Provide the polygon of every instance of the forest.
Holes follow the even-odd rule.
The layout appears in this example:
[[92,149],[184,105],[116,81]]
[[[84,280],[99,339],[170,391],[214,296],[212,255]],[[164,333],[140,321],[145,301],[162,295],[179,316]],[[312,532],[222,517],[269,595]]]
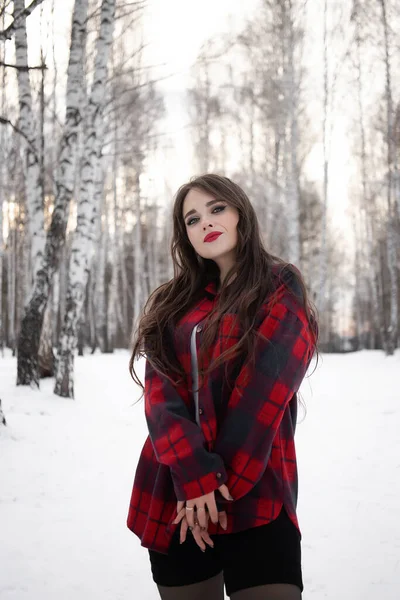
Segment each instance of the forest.
[[[183,183],[192,175],[207,172],[224,173],[242,186],[254,204],[268,250],[300,268],[318,310],[320,322],[320,349],[327,353],[375,349],[392,356],[399,346],[400,256],[400,5],[394,0],[262,0],[230,30],[228,19],[221,32],[206,32],[186,75],[187,86],[173,91],[164,84],[173,74],[171,64],[152,65],[148,37],[152,2],[116,0],[0,0],[0,350],[9,349],[17,359],[16,385],[39,385],[41,377],[54,377],[54,394],[74,398],[74,356],[129,347],[132,328],[150,292],[173,276],[170,252],[173,198],[177,181]],[[178,95],[188,168],[180,168],[175,145],[180,135],[169,116]],[[345,173],[336,167],[341,152],[348,156]]]

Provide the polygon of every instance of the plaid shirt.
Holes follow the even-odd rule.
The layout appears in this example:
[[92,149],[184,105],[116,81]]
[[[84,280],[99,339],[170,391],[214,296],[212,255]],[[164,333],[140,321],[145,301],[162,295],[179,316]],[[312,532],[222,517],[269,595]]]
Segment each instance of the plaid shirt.
[[[127,521],[127,527],[139,537],[143,546],[166,554],[176,526],[171,523],[175,519],[177,500],[189,500],[216,490],[217,505],[227,511],[228,526],[226,531],[209,521],[209,534],[226,534],[269,523],[277,517],[284,503],[290,518],[300,532],[296,512],[298,485],[294,437],[297,413],[297,392],[306,373],[314,351],[314,339],[300,301],[290,292],[300,293],[292,274],[277,281],[277,268],[273,268],[276,291],[272,308],[267,297],[257,316],[256,360],[252,369],[243,358],[228,361],[228,376],[233,385],[229,389],[224,382],[224,364],[210,372],[199,392],[199,412],[201,429],[196,422],[193,396],[184,385],[175,387],[146,361],[145,376],[145,412],[149,433],[140,456],[134,481]],[[173,334],[174,349],[188,380],[192,386],[190,339],[193,327],[208,316],[218,298],[215,282],[206,285],[202,300],[180,320]],[[215,358],[238,341],[240,335],[237,323],[230,329],[236,315],[227,313],[222,318],[217,339],[207,360]],[[217,489],[224,482],[235,501],[225,501]],[[200,346],[202,325],[197,328],[197,351]]]

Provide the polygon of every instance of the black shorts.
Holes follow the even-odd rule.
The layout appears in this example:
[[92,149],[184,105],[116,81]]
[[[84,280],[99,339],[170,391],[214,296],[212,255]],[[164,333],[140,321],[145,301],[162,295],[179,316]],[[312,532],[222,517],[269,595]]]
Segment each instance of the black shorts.
[[303,591],[301,560],[301,535],[287,514],[286,510],[283,506],[277,519],[266,525],[259,526],[236,533],[213,535],[214,549],[207,545],[206,552],[202,552],[189,532],[185,542],[180,546],[179,539],[180,526],[174,533],[168,555],[149,550],[152,574],[156,584],[164,586],[184,586],[209,579],[222,571],[228,596],[242,589],[274,583],[286,583],[298,586]]

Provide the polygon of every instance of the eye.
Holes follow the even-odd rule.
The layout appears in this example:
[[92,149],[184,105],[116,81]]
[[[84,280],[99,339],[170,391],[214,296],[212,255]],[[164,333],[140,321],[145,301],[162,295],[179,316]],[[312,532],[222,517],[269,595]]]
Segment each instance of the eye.
[[[216,205],[212,211],[213,214],[215,211],[222,212],[226,207],[226,205],[218,205],[217,207]],[[197,218],[193,217],[188,220],[187,225],[190,226],[193,222],[194,221],[199,218]]]

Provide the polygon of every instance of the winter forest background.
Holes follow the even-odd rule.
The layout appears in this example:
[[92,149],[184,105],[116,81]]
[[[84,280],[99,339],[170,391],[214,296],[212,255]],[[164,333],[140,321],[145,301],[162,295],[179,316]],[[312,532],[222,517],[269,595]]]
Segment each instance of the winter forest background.
[[214,171],[225,173],[244,187],[256,208],[268,249],[300,267],[320,313],[321,349],[327,352],[369,348],[392,354],[399,343],[400,149],[400,10],[395,0],[262,0],[246,3],[214,3],[201,8],[193,3],[110,0],[40,1],[0,1],[0,237],[0,345],[18,354],[18,384],[37,383],[42,375],[55,375],[55,394],[73,397],[73,353],[129,347],[131,327],[150,292],[173,275],[169,251],[172,200],[177,187],[197,172]]

